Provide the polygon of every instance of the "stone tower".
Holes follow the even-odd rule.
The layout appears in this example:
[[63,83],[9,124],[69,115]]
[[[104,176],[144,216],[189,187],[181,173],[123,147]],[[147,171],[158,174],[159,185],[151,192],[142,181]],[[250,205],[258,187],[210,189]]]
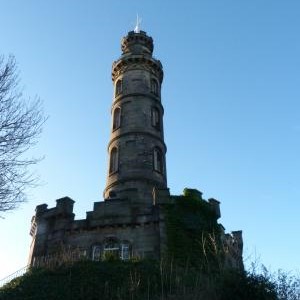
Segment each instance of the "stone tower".
[[167,187],[166,172],[166,146],[164,142],[163,123],[163,107],[161,103],[161,86],[163,78],[163,72],[161,62],[152,56],[153,48],[153,40],[143,31],[130,31],[127,36],[123,38],[121,43],[122,55],[112,66],[112,79],[114,87],[114,94],[111,112],[112,119],[111,134],[108,146],[109,162],[106,186],[104,192],[104,198],[107,200],[115,198],[128,198],[130,192],[130,203],[148,206],[152,204],[153,188],[163,189]]
[[100,260],[109,252],[123,259],[127,259],[131,257],[146,257],[159,258],[165,250],[166,244],[165,224],[161,206],[170,202],[170,195],[167,187],[165,158],[166,152],[163,130],[163,108],[161,102],[161,86],[163,78],[162,64],[152,56],[153,48],[153,40],[143,31],[138,30],[129,32],[127,36],[123,38],[121,43],[122,55],[112,66],[112,77],[114,88],[114,94],[111,112],[112,119],[111,134],[108,146],[109,161],[106,186],[104,192],[104,201],[95,202],[92,211],[88,211],[85,219],[76,220],[73,211],[74,200],[66,197],[57,200],[56,207],[50,208],[45,204],[37,205],[35,217],[33,216],[31,229],[32,241],[29,261],[30,265],[43,265],[49,258],[58,260],[61,249],[69,249],[76,252],[80,257],[84,256],[93,260]]
[[[158,259],[167,252],[168,241],[165,210],[166,205],[173,205],[177,200],[178,196],[171,196],[167,187],[166,164],[166,146],[164,142],[163,119],[164,110],[161,101],[161,87],[163,79],[163,72],[161,62],[152,57],[153,47],[153,40],[144,31],[137,30],[129,32],[121,41],[122,56],[112,65],[112,77],[114,88],[114,93],[111,111],[112,121],[111,134],[108,146],[109,159],[106,186],[104,190],[104,201],[95,202],[92,210],[87,212],[85,219],[76,219],[73,210],[74,201],[68,197],[57,199],[55,207],[49,208],[47,204],[37,205],[35,214],[32,219],[30,232],[32,239],[29,260],[30,266],[40,266],[61,263],[63,258],[76,259],[84,258],[95,260],[101,260],[112,254],[122,260],[126,260],[132,257],[148,257]],[[232,234],[225,234],[225,228],[221,238],[229,251],[226,259],[228,265],[242,265],[242,239],[241,232],[237,231]],[[216,213],[216,218],[220,217],[219,201],[209,198],[207,205]],[[189,190],[197,195],[199,201],[203,201],[201,192],[194,190]]]

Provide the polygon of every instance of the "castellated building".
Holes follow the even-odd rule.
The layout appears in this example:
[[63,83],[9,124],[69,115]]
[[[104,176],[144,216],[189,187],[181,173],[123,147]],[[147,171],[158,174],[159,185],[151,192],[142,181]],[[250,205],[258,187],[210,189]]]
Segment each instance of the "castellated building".
[[[112,122],[110,139],[108,145],[109,160],[106,184],[103,195],[105,201],[95,202],[93,210],[86,213],[86,219],[76,220],[73,211],[74,202],[70,197],[66,197],[56,200],[56,206],[48,209],[47,204],[37,205],[35,215],[32,219],[31,230],[32,241],[29,260],[31,266],[39,265],[41,261],[58,253],[62,249],[76,249],[80,255],[93,260],[100,260],[108,253],[113,253],[124,260],[134,257],[147,257],[159,259],[166,250],[167,242],[165,218],[163,211],[163,206],[173,201],[167,186],[166,157],[167,148],[164,141],[164,131],[163,120],[164,110],[161,100],[161,88],[163,80],[163,70],[161,62],[153,57],[153,40],[143,31],[137,30],[129,32],[121,41],[122,56],[112,64],[112,78],[114,89],[114,94],[111,111]],[[241,231],[237,231],[230,234],[221,233],[224,242],[231,251],[227,261],[233,266],[242,266],[242,250],[243,244]],[[220,218],[219,201],[210,198],[208,202]]]

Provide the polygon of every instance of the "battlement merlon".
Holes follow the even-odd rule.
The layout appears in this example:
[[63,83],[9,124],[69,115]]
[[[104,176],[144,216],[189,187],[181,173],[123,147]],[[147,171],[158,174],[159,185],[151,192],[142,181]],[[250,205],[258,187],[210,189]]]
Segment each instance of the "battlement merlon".
[[43,204],[36,206],[35,213],[31,221],[31,225],[30,234],[31,236],[35,236],[36,234],[45,233],[48,229],[48,224],[47,226],[49,220],[55,220],[56,226],[58,230],[63,224],[72,222],[75,218],[75,214],[73,212],[73,208],[75,201],[68,197],[64,197],[56,200],[56,206],[48,209],[48,204]]
[[75,201],[68,197],[64,197],[56,200],[56,206],[52,208],[48,209],[48,205],[47,204],[43,204],[36,206],[35,213],[36,211],[35,217],[37,218],[44,217],[46,218],[54,216],[69,216],[74,215],[73,212],[73,208]]
[[37,206],[36,207],[35,212],[36,212],[35,216],[37,217],[41,215],[49,209],[47,209],[48,205],[46,204],[42,204]]
[[238,246],[238,247],[242,252],[243,248],[243,243],[242,230],[237,230],[239,231],[232,231],[231,233]]
[[73,212],[73,208],[75,201],[68,197],[62,197],[64,198],[57,199],[56,202],[57,202],[56,207],[56,211],[64,215],[74,215]]
[[213,198],[209,198],[208,201],[214,211],[216,215],[217,219],[221,218],[220,202],[217,200]]

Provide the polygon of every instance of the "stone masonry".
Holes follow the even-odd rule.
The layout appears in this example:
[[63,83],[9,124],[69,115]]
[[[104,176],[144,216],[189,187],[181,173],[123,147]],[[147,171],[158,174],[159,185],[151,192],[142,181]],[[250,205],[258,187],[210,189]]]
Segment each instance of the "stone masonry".
[[[76,220],[73,211],[74,201],[68,197],[56,200],[56,207],[48,208],[46,204],[37,205],[35,215],[32,219],[31,231],[32,241],[29,260],[30,265],[35,265],[40,259],[54,255],[64,249],[75,249],[79,255],[95,260],[100,260],[109,252],[125,260],[133,256],[142,257],[160,258],[166,250],[166,237],[164,217],[162,210],[163,205],[172,201],[167,185],[166,166],[166,146],[164,142],[163,117],[164,111],[161,101],[161,87],[163,79],[163,71],[161,63],[152,56],[153,48],[153,40],[143,31],[138,30],[129,32],[127,36],[123,38],[121,43],[122,55],[112,66],[112,79],[114,87],[114,94],[111,112],[112,120],[111,133],[108,149],[109,160],[106,184],[103,195],[104,201],[94,203],[94,207],[92,211],[86,213],[86,219]],[[229,235],[223,234],[224,241],[233,254],[227,259],[230,266],[242,262],[242,238],[240,230]],[[212,199],[210,203],[220,217],[219,201]]]

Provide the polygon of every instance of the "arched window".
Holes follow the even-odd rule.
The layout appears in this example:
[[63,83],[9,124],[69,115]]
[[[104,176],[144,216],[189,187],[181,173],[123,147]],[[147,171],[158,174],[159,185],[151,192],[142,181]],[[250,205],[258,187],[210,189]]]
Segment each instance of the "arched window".
[[163,173],[164,169],[164,165],[162,152],[159,148],[155,148],[154,151],[154,170],[158,172]]
[[151,79],[151,93],[155,94],[153,95],[158,95],[158,84],[156,80],[155,79]]
[[122,81],[120,78],[116,83],[115,92],[115,96],[117,96],[121,94],[122,92]]
[[115,109],[113,113],[113,130],[114,130],[120,127],[121,125],[121,109],[122,108],[119,107],[115,108]]
[[119,253],[120,249],[119,245],[116,239],[112,238],[109,238],[105,240],[103,250],[103,257],[104,259],[108,258],[112,258],[113,257],[117,258],[119,257]]
[[118,150],[115,146],[111,151],[110,154],[110,158],[109,173],[113,173],[118,171]]
[[156,107],[152,107],[151,112],[151,123],[153,127],[154,127],[158,130],[160,130],[160,113],[158,109]]
[[97,261],[99,261],[101,257],[101,247],[100,245],[96,245],[92,247],[92,260]]

